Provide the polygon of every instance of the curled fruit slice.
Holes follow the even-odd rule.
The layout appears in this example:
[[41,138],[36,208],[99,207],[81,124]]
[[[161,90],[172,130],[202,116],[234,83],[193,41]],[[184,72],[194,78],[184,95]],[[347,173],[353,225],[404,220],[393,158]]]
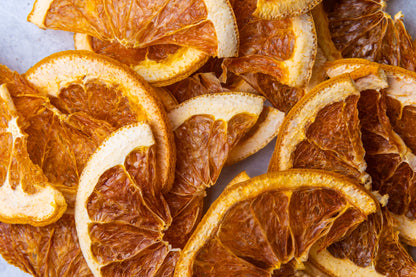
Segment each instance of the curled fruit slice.
[[83,34],[75,36],[75,46],[77,50],[91,50],[97,53],[109,56],[129,65],[140,74],[143,78],[157,86],[168,85],[187,77],[205,63],[209,56],[229,57],[237,55],[238,47],[238,30],[232,10],[227,0],[166,0],[156,1],[150,0],[137,2],[132,0],[121,2],[112,0],[108,1],[97,0],[81,1],[50,0],[37,0],[29,16],[28,20],[42,28],[58,29]]
[[5,223],[18,224],[30,224],[36,226],[45,226],[58,220],[66,210],[66,203],[62,194],[50,184],[40,168],[31,162],[27,149],[27,137],[22,128],[21,119],[16,110],[12,99],[5,85],[0,85],[0,146],[1,144],[0,157],[0,221]]
[[170,252],[170,247],[167,242],[162,241],[162,231],[169,226],[171,220],[168,212],[160,212],[167,209],[166,204],[160,194],[155,190],[158,172],[155,168],[155,143],[150,126],[143,123],[122,127],[107,138],[90,158],[82,174],[78,191],[75,213],[75,221],[81,249],[90,268],[95,276],[119,276],[127,271],[129,275],[144,276],[157,276],[159,270],[163,269],[170,261],[169,257],[176,254]]
[[295,259],[299,262],[306,261],[310,247],[319,240],[324,244],[331,243],[345,235],[350,228],[359,224],[378,209],[376,201],[358,185],[339,175],[315,170],[292,170],[283,172],[271,173],[256,177],[244,182],[228,186],[215,202],[211,206],[183,250],[175,269],[175,276],[220,276],[224,275],[259,276],[271,276]]

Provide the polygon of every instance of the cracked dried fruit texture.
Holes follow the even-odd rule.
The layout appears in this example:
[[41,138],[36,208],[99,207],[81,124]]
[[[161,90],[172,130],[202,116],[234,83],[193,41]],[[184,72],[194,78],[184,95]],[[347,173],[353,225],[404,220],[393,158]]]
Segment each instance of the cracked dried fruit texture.
[[278,20],[268,20],[260,19],[252,15],[257,1],[253,0],[247,1],[237,1],[231,1],[236,16],[240,34],[240,41],[239,56],[235,58],[225,58],[223,65],[226,70],[241,77],[260,93],[266,97],[275,107],[284,112],[288,111],[304,94],[303,89],[311,76],[312,68],[315,58],[317,46],[313,20],[310,14]]
[[[254,126],[241,138],[237,144],[231,151],[227,160],[227,165],[235,163],[244,159],[260,150],[276,137],[278,131],[285,114],[277,109],[267,106],[265,106]],[[201,95],[218,93],[230,91],[226,84],[221,83],[212,71],[207,73],[199,73],[185,79],[172,85],[163,88],[171,93],[177,100],[180,103],[194,97]]]
[[[145,120],[154,128],[155,139],[158,143],[156,157],[160,181],[155,184],[157,191],[168,190],[173,177],[174,157],[173,136],[167,123],[167,117],[161,105],[154,97],[154,91],[139,80],[134,72],[110,59],[103,58],[89,52],[68,51],[52,55],[40,62],[27,72],[25,76],[31,83],[15,74],[8,77],[8,86],[17,109],[28,124],[24,130],[28,135],[28,151],[33,162],[41,167],[49,180],[65,197],[69,206],[68,215],[55,223],[55,227],[47,226],[53,233],[56,228],[60,232],[52,235],[67,238],[66,243],[55,243],[50,245],[49,253],[43,253],[45,258],[26,260],[29,265],[20,268],[38,276],[50,275],[47,270],[58,271],[51,276],[62,276],[78,267],[89,269],[81,255],[78,264],[71,263],[80,253],[72,214],[80,175],[89,157],[106,137],[116,128],[129,123]],[[42,249],[32,248],[33,245],[48,243],[52,234],[40,231],[33,235],[31,227],[27,225],[15,225],[14,236],[3,236],[3,242],[0,250],[7,261],[20,266],[27,255],[41,255],[37,251]],[[18,244],[25,246],[15,250],[13,255],[8,255],[4,246]],[[43,267],[45,259],[54,259],[55,264],[53,268]],[[55,259],[52,253],[68,253],[65,259]],[[54,83],[50,80],[61,80]],[[4,229],[12,226],[4,225]]]
[[287,0],[257,0],[257,7],[254,14],[256,16],[265,19],[277,19],[296,16],[306,13],[312,10],[315,6],[319,4],[323,0],[301,0],[297,1]]
[[76,205],[75,214],[76,227],[81,249],[89,267],[95,276],[125,276],[125,274],[137,276],[160,276],[172,270],[179,254],[178,249],[172,249],[168,243],[162,239],[163,233],[169,226],[172,220],[167,203],[158,189],[158,184],[161,180],[157,166],[155,141],[150,126],[144,123],[137,123],[120,128],[109,136],[90,158],[81,176]]
[[292,170],[262,175],[249,180],[228,186],[212,205],[185,247],[175,269],[175,276],[219,276],[225,274],[259,276],[276,276],[285,269],[285,264],[292,263],[295,258],[299,262],[306,261],[310,247],[322,238],[324,246],[340,239],[354,226],[360,223],[377,210],[377,202],[357,184],[351,182],[343,176],[316,170]]
[[310,255],[310,261],[314,266],[330,276],[351,276],[351,271],[357,276],[413,276],[416,272],[416,264],[405,248],[401,244],[397,233],[393,229],[393,221],[388,211],[384,210],[371,215],[353,231],[344,238],[328,247],[327,249],[321,250],[314,246],[311,250]]
[[[30,224],[36,226],[43,226],[57,221],[65,211],[67,206],[63,195],[49,182],[39,166],[33,163],[29,156],[27,149],[27,135],[23,130],[25,123],[22,123],[22,119],[18,113],[5,83],[0,86],[0,143],[1,147],[0,154],[0,184],[1,198],[0,219],[2,223],[19,224]],[[12,72],[2,65],[1,70],[6,75],[13,75],[13,72]],[[7,76],[0,76],[0,81],[6,81]]]
[[329,0],[325,0],[323,3],[328,16],[329,28],[333,42],[344,58],[364,58],[376,62],[402,67],[414,71],[416,70],[415,46],[411,37],[405,28],[403,20],[403,14],[400,12],[392,18],[385,10],[388,1],[380,0],[369,1],[367,0],[343,0],[339,1]]
[[201,218],[203,206],[203,199],[206,189],[214,185],[230,153],[241,138],[256,122],[263,108],[264,98],[254,95],[232,92],[204,95],[190,99],[169,112],[169,118],[174,130],[177,153],[177,159],[175,181],[171,190],[165,196],[169,206],[173,220],[172,224],[165,234],[165,239],[175,247],[183,247]]
[[347,73],[322,83],[309,92],[307,97],[298,102],[285,118],[279,131],[274,152],[269,165],[269,171],[277,171],[292,168],[309,168],[322,169],[339,173],[357,180],[362,184],[367,184],[369,177],[365,171],[366,165],[364,158],[364,150],[362,146],[357,105],[359,98],[359,92],[351,78]]
[[238,32],[232,9],[227,0],[193,0],[123,1],[113,1],[91,0],[86,1],[48,0],[37,0],[27,20],[42,28],[56,29],[79,33],[75,35],[75,46],[77,50],[89,50],[109,56],[129,65],[137,72],[148,81],[159,86],[170,84],[187,77],[194,72],[206,62],[209,56],[229,57],[237,55],[238,43]]
[[[388,208],[394,218],[398,223],[397,229],[405,242],[412,245],[416,245],[416,234],[414,230],[416,223],[415,219],[416,187],[415,149],[412,141],[416,119],[414,112],[416,105],[414,98],[416,89],[416,74],[398,67],[385,65],[380,65],[387,76],[388,86],[380,91],[370,90],[363,90],[360,97],[359,108],[363,142],[366,152],[367,172],[372,176],[373,189],[389,195]],[[362,59],[348,59],[329,63],[326,70],[331,77],[343,72],[347,72],[362,67],[371,68],[379,65]]]

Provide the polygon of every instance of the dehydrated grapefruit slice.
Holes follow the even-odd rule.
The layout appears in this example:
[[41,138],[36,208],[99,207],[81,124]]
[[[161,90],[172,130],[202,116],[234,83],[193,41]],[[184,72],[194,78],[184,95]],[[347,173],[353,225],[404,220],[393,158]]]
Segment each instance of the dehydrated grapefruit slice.
[[321,2],[323,0],[257,0],[257,7],[255,11],[254,15],[261,18],[270,20],[271,19],[280,19],[280,18],[297,16],[308,12]]
[[[295,259],[299,262],[306,261],[310,247],[320,239],[328,243],[338,240],[352,227],[365,220],[367,216],[377,211],[378,207],[376,201],[357,184],[340,175],[314,170],[293,170],[281,172],[270,173],[239,183],[227,187],[209,209],[182,252],[175,269],[175,276],[211,276],[232,275],[270,276],[283,265]],[[351,212],[357,216],[351,217]]]
[[75,212],[76,227],[82,252],[91,270],[95,276],[121,276],[125,274],[140,276],[156,276],[159,269],[163,268],[163,264],[170,261],[168,255],[176,255],[171,250],[167,242],[162,240],[163,232],[170,224],[171,217],[160,218],[158,210],[158,202],[166,202],[154,191],[158,173],[155,156],[156,149],[151,127],[144,122],[120,128],[106,139],[89,159],[80,179]]
[[175,181],[170,192],[165,195],[173,219],[172,224],[165,234],[165,239],[175,247],[183,247],[202,216],[203,200],[207,188],[214,185],[227,159],[230,152],[249,129],[254,125],[263,109],[264,99],[260,96],[244,93],[230,92],[204,95],[192,98],[184,102],[169,112],[169,118],[174,131],[177,153],[177,159]]
[[[356,179],[363,184],[369,184],[369,175],[365,172],[366,166],[364,158],[364,149],[361,142],[357,105],[360,95],[356,85],[349,74],[344,74],[320,84],[310,91],[301,101],[296,104],[285,118],[278,135],[274,152],[269,165],[269,171],[285,170],[291,168],[314,168],[334,171]],[[364,79],[364,84],[369,81]]]
[[[157,143],[158,167],[160,167],[160,189],[167,190],[172,181],[174,168],[174,159],[173,139],[170,128],[167,123],[167,116],[163,111],[162,104],[158,101],[152,88],[140,80],[132,70],[108,58],[86,51],[65,51],[50,56],[39,62],[24,75],[38,90],[40,95],[48,97],[51,103],[50,108],[38,115],[32,116],[30,120],[31,124],[27,131],[33,138],[29,143],[30,153],[33,158],[44,170],[49,179],[57,183],[61,182],[63,189],[71,189],[67,192],[74,197],[80,174],[89,156],[108,134],[116,128],[135,122],[145,120],[152,126]],[[63,153],[63,157],[58,157],[56,153]],[[65,166],[61,165],[64,158]]]
[[225,0],[172,0],[150,1],[128,1],[124,2],[91,0],[87,1],[37,0],[29,16],[28,20],[42,28],[57,29],[90,35],[91,37],[76,37],[76,49],[91,49],[96,52],[110,56],[130,65],[148,81],[160,86],[173,83],[188,76],[202,66],[209,56],[229,57],[237,55],[238,45],[238,30],[230,4]]
[[[381,65],[387,77],[389,86],[380,92],[367,90],[362,92],[359,105],[360,118],[362,127],[363,141],[366,152],[366,159],[368,166],[368,171],[373,180],[373,189],[389,195],[388,207],[398,223],[397,229],[404,240],[411,245],[416,245],[416,229],[415,212],[416,160],[414,142],[414,128],[416,104],[415,96],[416,80],[416,73],[395,66]],[[328,74],[333,77],[341,72],[348,72],[355,69],[375,67],[379,65],[362,59],[346,59],[326,64]]]
[[339,1],[329,0],[325,0],[323,3],[329,19],[329,29],[333,42],[344,58],[363,58],[380,63],[393,65],[402,67],[412,71],[416,70],[415,45],[412,39],[405,28],[403,21],[403,14],[400,12],[394,16],[394,20],[385,10],[387,5],[385,0],[380,0],[369,1],[363,0],[343,0]]
[[18,224],[30,224],[36,226],[45,226],[58,220],[66,210],[66,203],[63,195],[50,184],[40,168],[31,162],[27,149],[27,136],[23,131],[21,119],[17,112],[12,99],[5,85],[0,85],[0,143],[1,147],[0,154],[0,196],[0,221],[5,223]]

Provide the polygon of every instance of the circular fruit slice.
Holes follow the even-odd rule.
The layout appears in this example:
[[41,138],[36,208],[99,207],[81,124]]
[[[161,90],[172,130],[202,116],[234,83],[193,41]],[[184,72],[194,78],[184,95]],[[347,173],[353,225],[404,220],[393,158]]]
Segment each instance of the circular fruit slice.
[[280,18],[297,16],[308,12],[321,2],[323,0],[257,0],[257,7],[254,15],[261,18],[270,20],[271,19],[280,19]]
[[120,276],[126,273],[137,276],[156,276],[165,261],[169,261],[168,255],[171,249],[167,242],[162,241],[162,232],[170,225],[170,217],[161,218],[158,214],[158,208],[155,201],[165,202],[154,190],[158,174],[155,156],[156,149],[151,127],[144,123],[133,124],[121,128],[107,138],[90,158],[81,176],[77,197],[75,212],[75,221],[81,249],[86,260],[91,270],[95,276]]
[[209,56],[228,57],[237,55],[238,45],[238,32],[232,9],[227,0],[170,0],[131,2],[121,4],[116,1],[94,1],[82,2],[59,0],[37,0],[27,20],[42,28],[57,29],[86,34],[93,37],[76,38],[76,49],[92,49],[98,53],[106,54],[130,65],[138,71],[145,79],[158,85],[166,85],[187,77],[201,66]]
[[[357,88],[358,84],[354,82],[349,74],[344,74],[322,83],[313,89],[300,101],[295,105],[283,121],[277,138],[276,145],[269,167],[269,171],[278,171],[293,168],[314,168],[334,171],[358,180],[362,184],[369,184],[369,175],[365,173],[366,165],[364,158],[364,149],[362,145],[357,106],[360,94]],[[373,81],[377,87],[371,75],[367,78],[363,78],[362,82],[366,84]]]
[[58,220],[66,210],[66,203],[63,195],[50,184],[40,168],[31,162],[27,149],[27,136],[22,129],[22,120],[19,116],[5,84],[0,86],[0,161],[0,221],[5,223],[16,224],[30,224],[36,226],[45,226]]
[[[244,182],[228,186],[215,202],[211,206],[183,250],[175,269],[175,276],[218,276],[227,275],[271,276],[285,264],[295,260],[301,262],[306,261],[310,247],[319,240],[324,244],[333,242],[344,236],[349,229],[365,220],[367,216],[377,211],[378,207],[376,201],[357,184],[342,176],[315,170],[292,170],[283,172],[270,173],[256,177]],[[357,215],[351,218],[351,213]]]
[[360,101],[359,108],[364,147],[366,151],[367,170],[373,179],[373,189],[385,194],[389,194],[388,209],[393,213],[393,217],[398,223],[397,229],[407,244],[416,245],[416,222],[415,218],[416,188],[416,162],[414,137],[416,103],[415,97],[416,77],[415,73],[395,66],[381,65],[360,59],[346,59],[326,64],[328,74],[333,77],[341,72],[347,72],[363,67],[367,68],[379,66],[384,70],[388,81],[388,87],[379,92],[375,91],[362,91]]
[[385,0],[380,0],[369,1],[363,0],[343,0],[339,1],[329,0],[325,0],[323,3],[329,19],[329,30],[336,48],[340,51],[343,57],[348,58],[363,58],[380,63],[393,65],[402,67],[413,71],[416,70],[415,46],[413,41],[405,28],[403,21],[403,14],[400,12],[394,16],[394,20],[385,10],[387,5]]
[[256,122],[263,108],[264,99],[260,96],[244,93],[229,92],[203,95],[185,101],[169,112],[169,118],[174,131],[177,153],[177,159],[175,177],[175,181],[171,190],[165,196],[169,206],[173,220],[164,237],[174,247],[183,247],[194,229],[201,218],[203,207],[203,199],[206,189],[214,185],[230,153],[237,143]]
[[39,62],[24,75],[37,89],[39,94],[51,100],[46,109],[27,120],[32,124],[26,129],[29,135],[29,152],[37,164],[41,166],[49,179],[61,186],[71,200],[72,205],[81,172],[88,158],[107,135],[117,128],[132,123],[143,120],[149,123],[153,130],[158,149],[157,155],[160,178],[159,190],[168,190],[173,178],[174,168],[174,158],[173,139],[166,115],[163,111],[162,104],[158,101],[152,88],[142,81],[138,77],[131,69],[118,63],[111,59],[86,51],[65,51],[50,56]]

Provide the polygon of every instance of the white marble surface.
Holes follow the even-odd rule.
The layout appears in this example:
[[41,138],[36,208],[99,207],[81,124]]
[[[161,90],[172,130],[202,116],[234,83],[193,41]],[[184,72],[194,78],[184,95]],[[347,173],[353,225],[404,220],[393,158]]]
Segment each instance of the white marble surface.
[[[42,30],[25,20],[32,7],[34,0],[0,0],[0,63],[5,65],[14,70],[23,73],[39,60],[53,53],[64,50],[73,49],[72,34],[67,32],[48,30]],[[244,169],[251,176],[256,176],[266,172],[267,166],[274,147],[274,141],[257,154],[246,160],[235,165],[225,168],[222,173],[216,186],[208,191],[207,202],[211,202],[217,197],[228,182],[237,174]],[[394,14],[401,9],[405,15],[406,23],[412,36],[416,37],[416,2],[409,0],[389,0],[389,12]],[[0,257],[0,277],[18,277],[29,276],[15,267],[8,264]]]

